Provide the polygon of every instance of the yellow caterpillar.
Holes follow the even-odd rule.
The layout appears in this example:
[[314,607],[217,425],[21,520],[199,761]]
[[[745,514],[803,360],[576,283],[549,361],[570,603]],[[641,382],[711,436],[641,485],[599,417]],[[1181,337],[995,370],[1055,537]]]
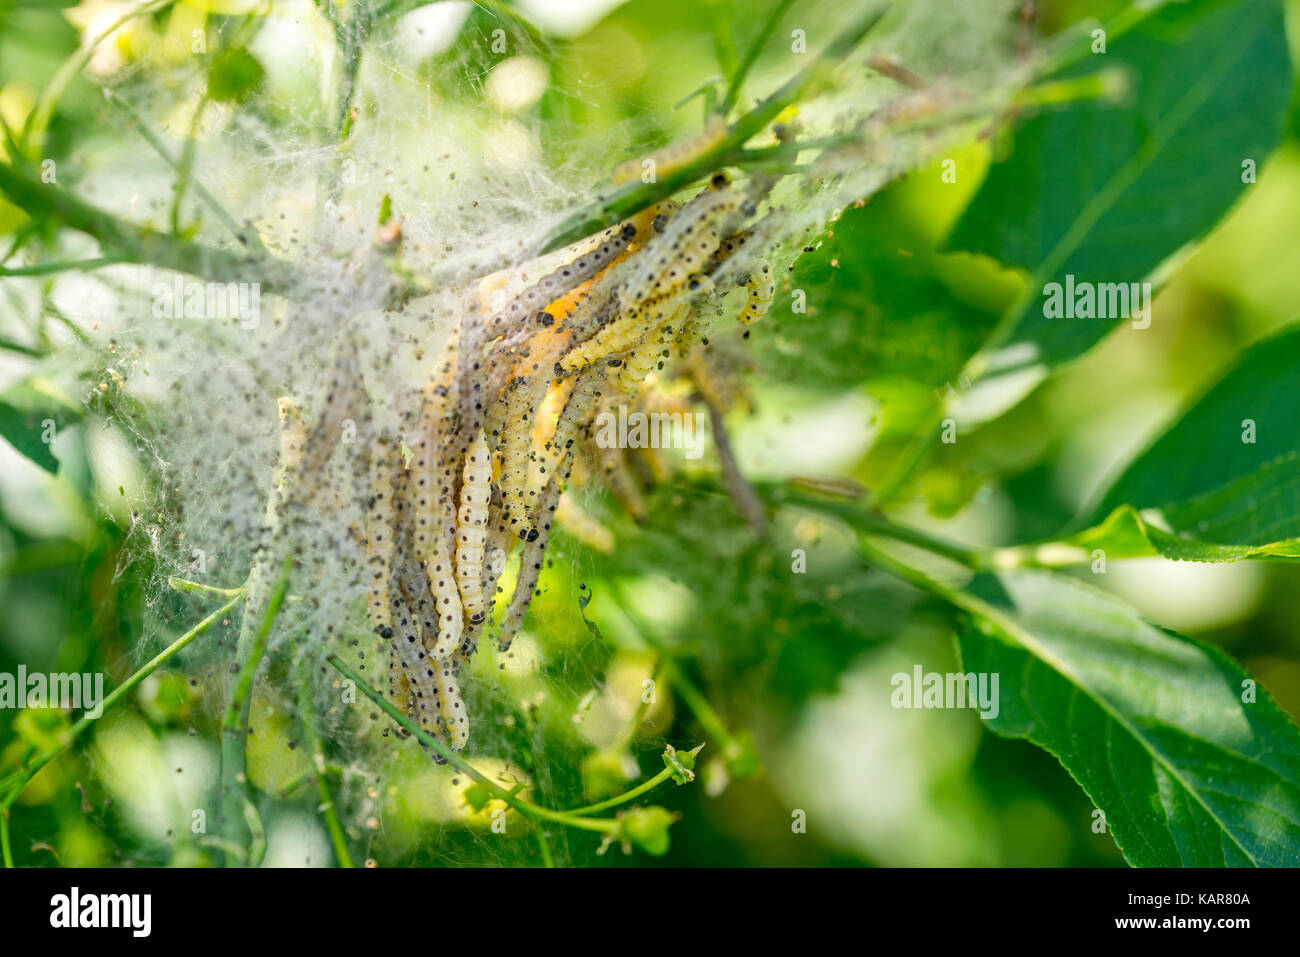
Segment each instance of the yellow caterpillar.
[[770,268],[766,262],[762,262],[758,271],[750,273],[745,284],[747,300],[736,320],[742,324],[748,324],[762,318],[769,310],[774,297],[775,287]]
[[690,277],[684,288],[665,297],[648,303],[607,325],[584,343],[566,353],[556,365],[556,375],[566,375],[583,369],[602,358],[624,352],[630,349],[652,329],[679,312],[685,297],[709,293],[713,287],[712,279],[702,276]]

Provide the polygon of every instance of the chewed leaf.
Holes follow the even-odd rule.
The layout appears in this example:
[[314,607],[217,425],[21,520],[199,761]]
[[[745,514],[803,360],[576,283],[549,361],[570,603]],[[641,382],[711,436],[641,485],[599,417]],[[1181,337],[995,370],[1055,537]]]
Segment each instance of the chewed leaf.
[[1055,755],[1104,814],[1106,826],[1128,861],[1135,866],[1296,866],[1300,853],[1300,732],[1253,679],[1222,653],[1157,628],[1115,598],[1045,572],[1007,574],[980,583],[989,600],[985,616],[994,629],[968,628],[958,640],[964,670],[1000,674],[1000,712],[988,721],[996,734],[1029,740]]

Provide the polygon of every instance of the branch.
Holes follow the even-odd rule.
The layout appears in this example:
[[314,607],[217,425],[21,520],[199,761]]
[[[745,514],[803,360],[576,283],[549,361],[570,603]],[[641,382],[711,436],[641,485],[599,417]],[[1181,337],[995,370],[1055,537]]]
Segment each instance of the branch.
[[0,163],[0,189],[30,216],[55,215],[67,226],[90,235],[113,256],[123,261],[156,266],[224,282],[258,282],[266,291],[287,294],[306,280],[307,274],[294,264],[268,255],[239,254],[225,249],[203,245],[128,222],[83,201],[55,185],[44,183],[12,165]]
[[834,39],[810,64],[752,110],[732,123],[727,135],[716,147],[692,162],[648,184],[629,184],[573,213],[558,225],[544,243],[540,253],[544,255],[611,226],[660,201],[723,167],[734,164],[746,143],[765,128],[784,110],[799,98],[829,62],[848,53],[883,17],[891,5],[887,5],[855,24]]

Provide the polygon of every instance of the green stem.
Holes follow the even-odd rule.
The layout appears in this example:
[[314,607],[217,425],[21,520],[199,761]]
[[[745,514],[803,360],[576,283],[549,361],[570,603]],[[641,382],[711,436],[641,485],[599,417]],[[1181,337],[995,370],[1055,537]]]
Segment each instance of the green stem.
[[747,51],[745,56],[732,80],[719,111],[725,116],[732,110],[738,101],[740,92],[744,82],[778,23],[792,4],[794,0],[777,0],[758,35]]
[[157,668],[169,660],[196,638],[219,620],[241,600],[243,596],[236,596],[200,622],[135,672],[128,679],[106,696],[97,717],[85,715],[72,726],[65,741],[56,748],[38,758],[21,772],[21,777],[0,802],[0,812],[10,808],[27,785],[44,767],[61,754],[92,725]]
[[[242,805],[247,802],[246,749],[252,690],[256,674],[264,658],[269,637],[277,614],[285,599],[292,567],[292,558],[285,558],[280,575],[270,593],[257,630],[247,644],[241,641],[239,651],[239,669],[221,725],[222,739],[221,787],[222,819],[226,840],[237,845],[242,843],[241,821],[245,816]],[[245,619],[256,612],[256,589],[250,589],[250,602],[245,608]]]
[[298,704],[305,742],[310,760],[316,770],[315,774],[320,801],[320,809],[324,817],[338,863],[341,868],[352,869],[354,865],[329,784],[322,737],[316,724],[312,699],[309,660],[301,648],[297,664]]
[[73,261],[43,263],[21,267],[0,267],[0,277],[21,277],[40,276],[75,270],[91,270],[124,262],[126,257],[116,256],[102,256],[83,260]]
[[175,194],[171,212],[171,232],[179,236],[182,232],[181,217],[183,201],[190,184],[197,151],[197,140],[202,119],[210,101],[206,91],[202,96],[194,112],[189,133],[182,148],[182,154],[176,169],[178,175],[174,189]]
[[10,843],[9,812],[8,808],[1,808],[0,813],[0,855],[3,861],[3,866],[8,869],[12,869],[14,865]]
[[732,748],[734,737],[708,700],[689,679],[672,658],[665,658],[664,663],[665,676],[681,696],[707,734],[713,737],[719,744],[721,753],[728,753]]
[[206,597],[226,598],[238,596],[244,594],[244,588],[222,588],[171,576],[168,580],[169,586],[175,591]]
[[862,19],[835,38],[811,63],[748,113],[738,118],[718,145],[700,158],[648,184],[631,183],[577,211],[559,224],[542,246],[541,254],[551,252],[613,225],[675,193],[732,162],[748,141],[764,129],[786,108],[796,102],[829,62],[849,52],[881,19],[891,7],[887,5]]
[[81,200],[55,185],[45,183],[12,165],[0,163],[0,189],[30,216],[56,215],[70,228],[91,235],[106,251],[106,255],[120,260],[156,266],[225,282],[258,282],[265,291],[289,295],[307,276],[292,263],[270,256],[237,254],[228,250],[203,245],[128,222]]
[[481,773],[461,757],[423,729],[411,718],[400,711],[335,654],[329,654],[326,659],[334,668],[351,681],[390,718],[408,731],[425,747],[439,755],[449,764],[483,787],[491,794],[533,821],[551,821],[563,825],[596,832],[615,833],[620,826],[618,820],[584,817],[574,812],[552,810],[535,804],[506,789]]
[[867,511],[854,504],[829,501],[787,486],[770,490],[769,497],[774,504],[790,505],[815,511],[842,521],[859,530],[918,547],[976,571],[987,568],[991,560],[981,552],[963,547],[920,530],[892,522],[879,514]]
[[549,869],[554,868],[555,864],[550,847],[543,825],[536,823],[533,828],[539,847],[540,852],[543,860],[543,866]]
[[655,789],[670,779],[673,773],[672,769],[667,768],[641,784],[624,793],[597,803],[569,810],[570,814],[592,814],[611,809],[631,802]]

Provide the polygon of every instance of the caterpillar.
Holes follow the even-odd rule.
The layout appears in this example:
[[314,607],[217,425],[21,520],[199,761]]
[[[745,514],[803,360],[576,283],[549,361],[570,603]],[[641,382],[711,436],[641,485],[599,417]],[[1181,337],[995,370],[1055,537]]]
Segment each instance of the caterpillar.
[[359,357],[354,340],[349,332],[344,332],[337,341],[330,379],[323,392],[315,426],[303,441],[299,480],[294,498],[299,503],[309,503],[317,492],[330,459],[341,436],[344,421],[357,406],[359,394],[362,390]]
[[440,717],[445,728],[451,749],[458,752],[462,750],[468,741],[470,730],[467,712],[460,694],[457,672],[459,668],[459,659],[454,660],[449,657],[439,661],[431,673],[438,692],[438,704]]
[[502,522],[518,523],[526,514],[526,494],[528,479],[528,464],[532,449],[532,441],[538,384],[518,377],[511,382],[506,396],[497,403],[504,407],[504,414],[507,424],[500,447],[500,489]]
[[426,638],[426,645],[431,655],[440,660],[448,658],[460,648],[463,635],[463,608],[450,555],[440,535],[425,566],[427,574],[427,584],[432,596],[433,604],[437,617],[437,625]]
[[540,577],[543,555],[548,544],[553,517],[561,494],[561,481],[558,474],[552,474],[539,498],[535,526],[527,532],[516,585],[502,625],[498,646],[502,652],[508,651],[522,624]]
[[752,215],[755,204],[730,186],[725,174],[716,174],[710,186],[685,205],[667,224],[663,231],[648,243],[642,260],[630,279],[618,292],[623,307],[632,308],[646,301],[663,298],[685,283],[708,264],[723,241],[723,237],[734,230],[733,220],[740,215]]
[[463,473],[460,508],[458,514],[456,554],[456,577],[465,612],[471,624],[478,625],[485,617],[482,589],[482,571],[491,493],[492,466],[485,436],[481,431],[470,447]]
[[409,483],[414,499],[414,531],[413,542],[415,558],[427,564],[430,559],[441,528],[440,514],[449,488],[442,484],[447,478],[440,471],[444,463],[443,453],[448,441],[439,442],[437,437],[449,435],[446,429],[450,415],[450,379],[457,365],[457,347],[454,336],[444,349],[444,374],[442,378],[432,380],[421,395],[420,410],[415,427],[417,431],[410,467]]
[[387,637],[392,634],[389,589],[394,548],[394,524],[393,501],[399,452],[386,436],[379,438],[370,457],[369,501],[363,552],[369,580],[368,589],[368,608],[371,622],[376,632]]
[[709,293],[713,288],[713,282],[708,276],[692,276],[684,289],[661,299],[652,301],[607,325],[594,336],[564,355],[556,365],[555,370],[557,377],[581,370],[601,358],[627,351],[646,335],[650,329],[679,312],[685,297]]
[[438,723],[439,689],[434,680],[435,674],[424,648],[423,638],[419,624],[409,605],[411,596],[406,594],[403,582],[399,579],[398,586],[389,593],[392,625],[390,641],[390,658],[396,658],[408,687],[407,713],[416,719],[422,729],[436,737],[441,737]]
[[[578,430],[591,420],[597,407],[604,396],[607,377],[603,369],[589,371],[578,378],[557,420],[554,432],[546,444],[546,454],[538,471],[544,476],[549,466],[552,472],[551,479],[566,455],[571,453]],[[536,527],[525,532],[531,539],[536,537]]]
[[631,243],[638,231],[634,223],[628,222],[605,231],[601,244],[560,267],[520,293],[505,309],[492,316],[486,323],[486,338],[493,339],[508,333],[526,319],[533,317],[548,306],[605,270]]
[[629,160],[619,164],[613,171],[612,178],[614,184],[619,185],[632,181],[640,177],[647,163],[652,164],[649,168],[656,177],[661,177],[687,166],[715,148],[726,138],[727,124],[723,115],[714,113],[709,116],[702,131],[690,137],[656,151],[648,156]]
[[737,318],[738,323],[749,324],[762,318],[769,310],[774,297],[775,287],[770,268],[766,262],[762,262],[758,271],[750,273],[745,283],[747,297],[746,302]]

